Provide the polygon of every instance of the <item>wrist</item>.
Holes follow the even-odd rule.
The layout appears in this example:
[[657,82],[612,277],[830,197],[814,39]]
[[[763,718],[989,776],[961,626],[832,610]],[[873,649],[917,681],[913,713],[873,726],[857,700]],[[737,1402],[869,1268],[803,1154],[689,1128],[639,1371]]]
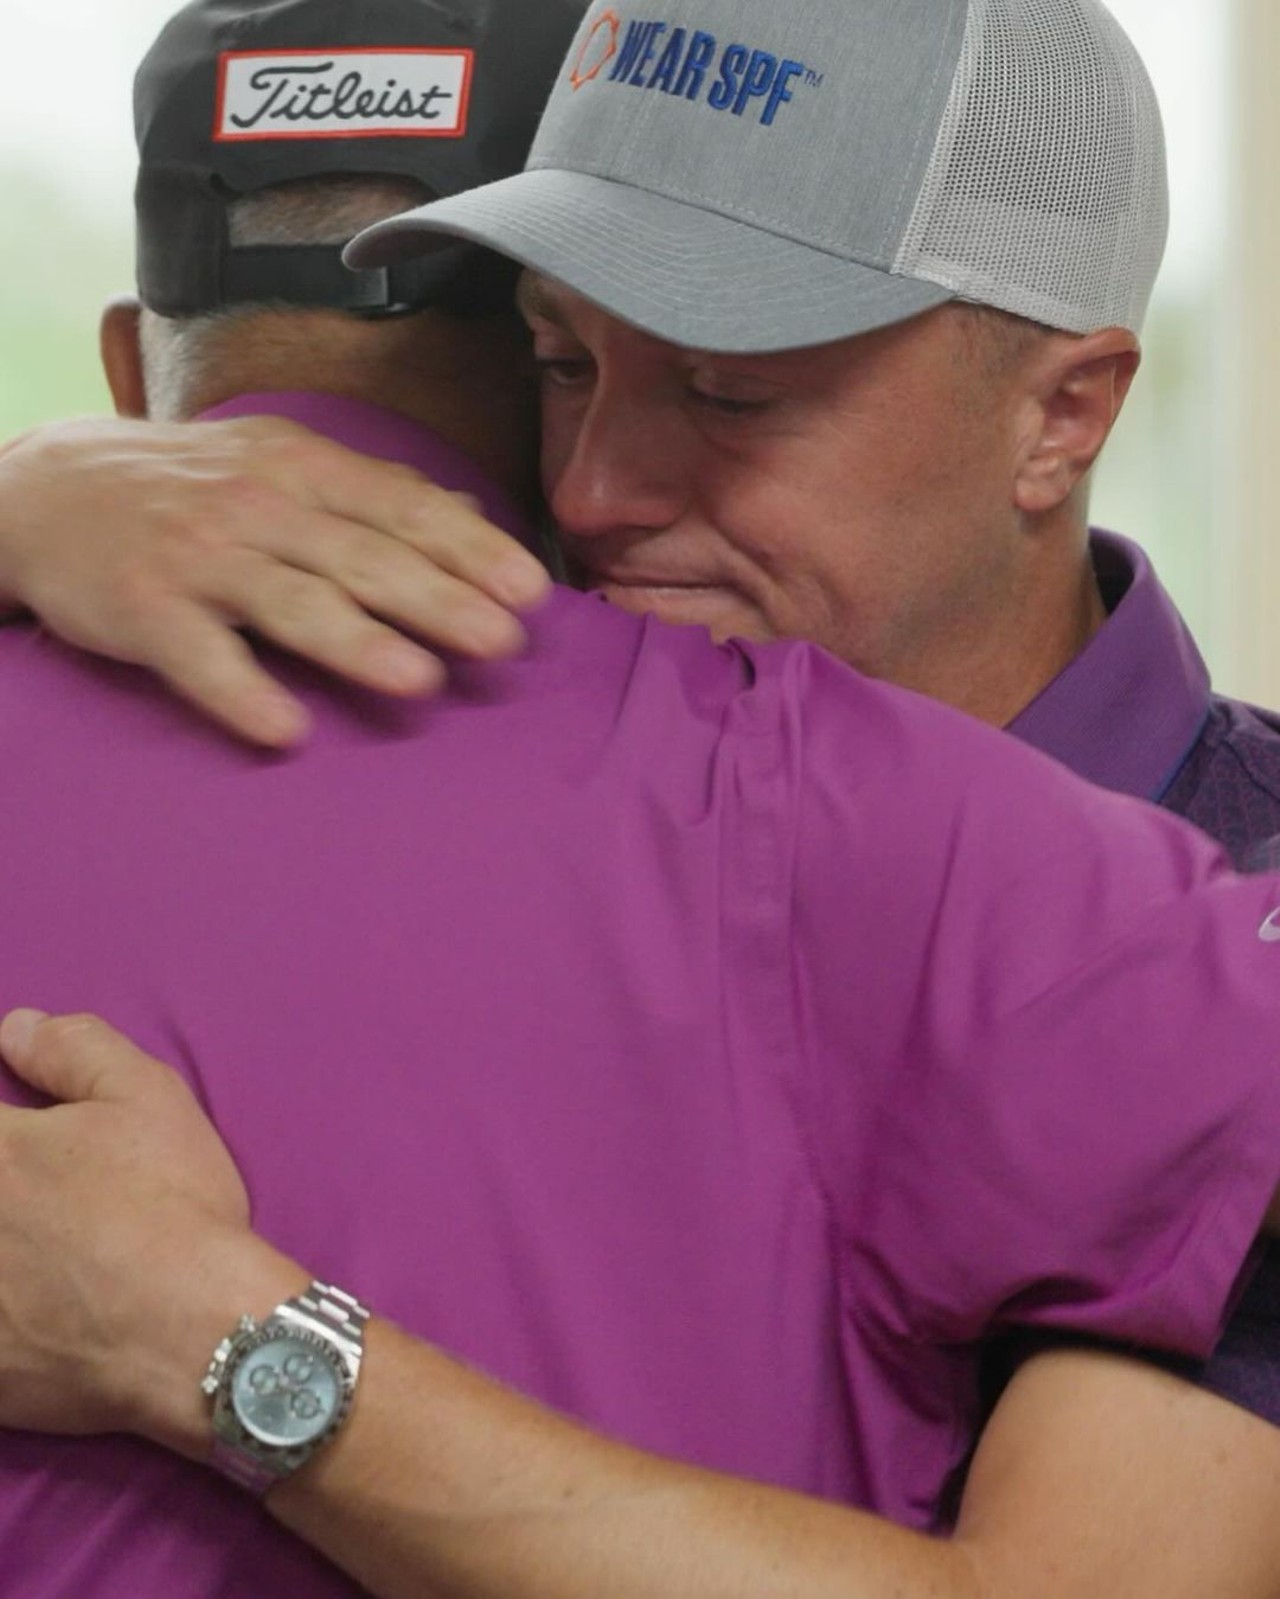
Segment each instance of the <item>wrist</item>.
[[201,1386],[216,1346],[233,1331],[242,1316],[264,1317],[285,1300],[303,1290],[311,1280],[308,1273],[254,1235],[237,1229],[210,1239],[202,1246],[196,1267],[175,1278],[175,1290],[164,1312],[154,1315],[138,1333],[138,1347],[128,1363],[127,1381],[130,1393],[125,1405],[128,1429],[202,1464],[209,1462],[213,1446],[211,1405]]

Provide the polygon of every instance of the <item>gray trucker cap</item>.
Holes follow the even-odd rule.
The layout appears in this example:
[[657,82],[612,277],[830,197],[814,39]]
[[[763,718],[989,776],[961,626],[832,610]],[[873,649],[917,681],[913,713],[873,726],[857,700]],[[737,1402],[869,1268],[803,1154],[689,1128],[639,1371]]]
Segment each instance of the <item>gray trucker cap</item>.
[[567,285],[619,317],[672,343],[722,351],[765,351],[827,342],[899,321],[958,297],[1073,332],[1141,325],[1164,247],[1167,209],[1163,134],[1154,93],[1132,43],[1098,0],[598,0],[584,20],[554,89],[524,174],[395,217],[359,235],[347,252],[350,265],[369,268],[421,255],[454,236],[492,247]]

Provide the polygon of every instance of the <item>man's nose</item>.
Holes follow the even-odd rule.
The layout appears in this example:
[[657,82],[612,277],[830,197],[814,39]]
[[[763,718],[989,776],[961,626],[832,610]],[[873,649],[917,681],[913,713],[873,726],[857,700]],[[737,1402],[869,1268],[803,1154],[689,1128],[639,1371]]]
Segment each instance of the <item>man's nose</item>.
[[573,438],[562,440],[561,460],[554,481],[548,485],[551,510],[559,527],[570,537],[587,538],[604,534],[667,527],[679,518],[687,502],[689,469],[687,423],[660,399],[640,400],[612,394],[601,388],[581,414]]

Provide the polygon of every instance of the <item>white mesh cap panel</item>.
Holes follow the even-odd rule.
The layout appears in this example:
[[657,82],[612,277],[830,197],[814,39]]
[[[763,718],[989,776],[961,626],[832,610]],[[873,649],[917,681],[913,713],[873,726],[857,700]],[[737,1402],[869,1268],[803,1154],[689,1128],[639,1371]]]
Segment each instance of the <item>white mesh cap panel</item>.
[[1114,325],[1138,331],[1164,251],[1168,218],[1163,132],[1154,93],[1134,46],[1098,0],[970,0],[968,27],[960,64],[929,169],[893,269],[940,284],[960,296],[1079,334]]

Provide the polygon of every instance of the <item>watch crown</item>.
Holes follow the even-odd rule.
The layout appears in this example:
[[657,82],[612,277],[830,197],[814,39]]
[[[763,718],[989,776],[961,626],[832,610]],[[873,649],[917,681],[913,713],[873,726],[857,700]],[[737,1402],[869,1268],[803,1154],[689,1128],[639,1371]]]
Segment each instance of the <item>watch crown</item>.
[[245,1315],[240,1318],[234,1333],[223,1338],[214,1350],[205,1374],[200,1383],[201,1392],[208,1398],[216,1397],[227,1361],[238,1337],[256,1330],[257,1324],[256,1319],[250,1315]]

